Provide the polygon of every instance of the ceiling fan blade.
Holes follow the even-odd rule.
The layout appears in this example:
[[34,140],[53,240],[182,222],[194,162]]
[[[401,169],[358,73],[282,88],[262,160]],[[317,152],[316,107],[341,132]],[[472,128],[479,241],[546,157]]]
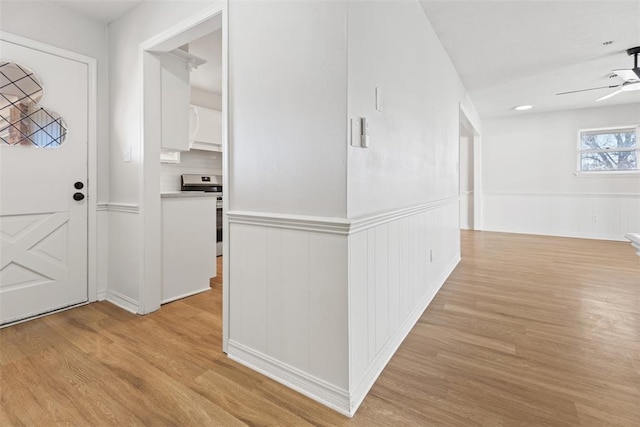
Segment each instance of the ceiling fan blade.
[[609,86],[604,86],[592,88],[578,90],[556,93],[556,95],[562,95],[575,93],[601,89],[610,88],[616,88],[622,86],[620,85],[611,85]]
[[638,82],[625,83],[621,89],[621,90],[625,92],[632,91],[640,90],[640,81],[636,81]]
[[635,68],[634,70],[630,69],[620,69],[618,70],[613,70],[613,73],[617,75],[619,77],[626,82],[631,82],[640,80],[640,75],[636,73]]
[[620,89],[619,90],[612,92],[602,97],[595,100],[595,102],[599,102],[610,98],[619,94],[620,93],[624,92],[622,91],[624,90]]

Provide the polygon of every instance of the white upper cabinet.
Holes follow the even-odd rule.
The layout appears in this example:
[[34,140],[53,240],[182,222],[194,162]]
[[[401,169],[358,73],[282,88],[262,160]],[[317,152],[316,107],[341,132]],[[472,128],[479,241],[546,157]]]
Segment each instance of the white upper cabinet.
[[190,147],[194,149],[213,151],[222,151],[222,113],[216,110],[192,105],[189,109],[190,131],[189,135],[191,140]]
[[189,79],[189,67],[184,59],[168,53],[160,55],[161,63],[162,118],[162,134],[161,147],[168,150],[187,151],[190,149],[189,142],[189,100],[190,96]]

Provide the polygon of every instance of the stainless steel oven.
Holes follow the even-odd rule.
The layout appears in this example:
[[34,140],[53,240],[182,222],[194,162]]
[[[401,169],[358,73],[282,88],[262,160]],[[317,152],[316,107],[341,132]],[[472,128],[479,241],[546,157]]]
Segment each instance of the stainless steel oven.
[[216,197],[216,239],[217,245],[216,252],[218,256],[222,255],[223,225],[223,195],[222,176],[218,175],[209,175],[185,174],[181,176],[181,191],[200,191],[212,193],[212,197]]

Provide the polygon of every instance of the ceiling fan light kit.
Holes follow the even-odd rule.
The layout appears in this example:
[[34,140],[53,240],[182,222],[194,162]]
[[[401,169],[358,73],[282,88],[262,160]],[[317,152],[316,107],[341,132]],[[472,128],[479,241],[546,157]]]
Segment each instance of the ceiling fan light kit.
[[611,71],[624,82],[622,84],[597,87],[564,92],[557,93],[556,95],[562,95],[608,88],[612,89],[617,88],[617,90],[595,100],[596,103],[613,97],[623,92],[626,92],[640,90],[640,69],[638,66],[638,56],[640,53],[640,46],[631,48],[626,51],[629,56],[634,56],[634,65],[632,69],[621,69]]

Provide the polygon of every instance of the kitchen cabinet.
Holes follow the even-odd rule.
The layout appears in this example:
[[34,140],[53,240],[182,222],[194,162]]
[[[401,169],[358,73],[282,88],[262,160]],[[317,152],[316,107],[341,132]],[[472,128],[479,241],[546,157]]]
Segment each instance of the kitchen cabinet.
[[216,276],[216,204],[217,198],[211,193],[198,192],[192,197],[182,194],[168,193],[161,198],[162,216],[162,298],[160,302],[164,303],[209,290],[211,278]]
[[222,115],[221,111],[211,109],[193,105],[191,105],[189,110],[191,149],[197,149],[211,151],[222,151]]
[[161,115],[162,119],[161,128],[161,147],[166,150],[185,151],[190,150],[189,137],[189,105],[190,91],[189,84],[190,80],[189,69],[186,60],[170,53],[160,54],[161,70]]

